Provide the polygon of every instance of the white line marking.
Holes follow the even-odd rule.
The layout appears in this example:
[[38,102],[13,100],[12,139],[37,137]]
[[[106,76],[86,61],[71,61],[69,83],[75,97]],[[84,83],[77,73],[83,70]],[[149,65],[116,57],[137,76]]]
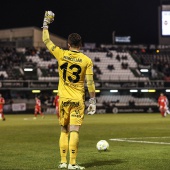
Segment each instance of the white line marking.
[[151,139],[164,138],[170,138],[170,136],[165,136],[161,137],[143,137],[129,138],[116,138],[119,139],[123,139],[127,140],[132,139]]
[[[165,145],[170,145],[170,143],[168,142],[155,142],[147,141],[143,141],[131,140],[134,139],[143,139],[141,138],[120,138],[122,139],[118,138],[120,139],[110,139],[108,140],[115,141],[124,142],[137,143],[141,143],[154,144],[158,144],[162,145],[167,144]],[[170,138],[170,137],[143,137],[145,138],[149,138],[147,139],[152,138]]]
[[[53,120],[51,121],[55,120],[55,121],[59,119],[55,118],[57,119],[44,119],[46,118],[43,119],[40,117],[36,119],[36,120],[40,119],[38,120],[51,120],[49,121]],[[32,118],[25,118],[22,120],[35,120]]]

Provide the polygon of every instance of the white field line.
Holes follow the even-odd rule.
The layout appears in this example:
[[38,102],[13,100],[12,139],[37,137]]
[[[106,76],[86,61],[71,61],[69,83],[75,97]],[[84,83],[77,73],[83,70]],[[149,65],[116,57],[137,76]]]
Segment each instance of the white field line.
[[134,139],[150,139],[163,138],[170,138],[170,136],[165,136],[161,137],[143,137],[129,138],[117,138],[120,139],[126,139],[128,140],[131,139],[129,140]]
[[[44,119],[40,118],[38,118],[35,120],[32,118],[26,118],[22,119],[27,121],[30,120],[36,121],[37,120],[44,120],[46,119],[44,117]],[[55,119],[47,119],[45,120],[58,120],[57,118]]]
[[[170,138],[170,137],[143,137],[139,138],[124,138],[110,139],[108,140],[115,141],[123,142],[138,143],[153,144],[168,145],[170,145],[170,143],[168,142],[157,142],[146,141],[142,141],[138,140],[141,139],[145,138],[149,139],[158,138],[156,139],[161,138],[159,139],[164,138]],[[137,140],[132,140],[135,139]]]

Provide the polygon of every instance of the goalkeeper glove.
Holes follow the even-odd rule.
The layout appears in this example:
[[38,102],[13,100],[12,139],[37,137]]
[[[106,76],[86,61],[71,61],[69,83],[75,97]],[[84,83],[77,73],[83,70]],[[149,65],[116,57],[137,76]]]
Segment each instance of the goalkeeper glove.
[[87,114],[89,115],[93,115],[96,111],[96,99],[95,98],[91,98],[90,100],[89,98],[89,102],[90,104],[87,110],[88,111]]
[[48,25],[54,21],[54,18],[55,14],[51,11],[45,11],[45,13],[43,23],[43,27],[41,28],[48,28]]

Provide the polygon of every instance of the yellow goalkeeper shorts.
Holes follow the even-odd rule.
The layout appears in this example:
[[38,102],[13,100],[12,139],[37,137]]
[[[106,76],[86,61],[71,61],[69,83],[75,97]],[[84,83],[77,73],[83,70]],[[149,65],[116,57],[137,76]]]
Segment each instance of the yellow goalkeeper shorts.
[[59,103],[59,124],[63,126],[70,125],[68,124],[73,125],[81,125],[83,121],[84,117],[84,113],[85,105],[83,100],[74,100],[62,98],[60,98]]

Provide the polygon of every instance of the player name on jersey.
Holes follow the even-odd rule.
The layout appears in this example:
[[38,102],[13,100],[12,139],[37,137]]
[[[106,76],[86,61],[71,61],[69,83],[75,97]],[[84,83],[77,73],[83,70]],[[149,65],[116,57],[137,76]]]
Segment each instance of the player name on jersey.
[[82,62],[82,59],[78,58],[72,58],[68,56],[66,56],[62,57],[66,60],[77,62]]

